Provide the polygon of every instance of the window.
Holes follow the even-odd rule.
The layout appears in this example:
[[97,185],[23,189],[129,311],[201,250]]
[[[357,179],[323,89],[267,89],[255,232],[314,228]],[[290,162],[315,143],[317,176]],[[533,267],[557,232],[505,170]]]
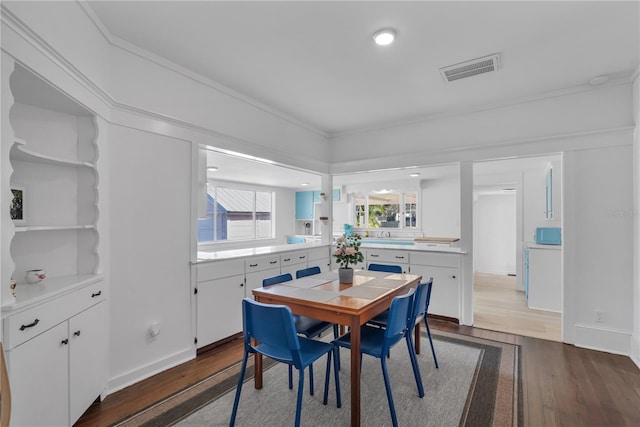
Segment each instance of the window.
[[367,196],[354,196],[355,216],[354,222],[355,227],[370,228],[417,228],[417,197],[416,193],[393,193],[379,194],[375,193]]
[[211,186],[207,187],[207,219],[198,219],[198,242],[242,241],[273,238],[274,233],[273,226],[273,210],[272,212],[274,194],[270,192]]

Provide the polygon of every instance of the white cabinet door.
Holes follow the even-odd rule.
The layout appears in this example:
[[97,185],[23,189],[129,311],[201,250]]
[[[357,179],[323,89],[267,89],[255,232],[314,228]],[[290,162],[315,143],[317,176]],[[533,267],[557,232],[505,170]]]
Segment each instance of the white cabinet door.
[[428,281],[430,277],[433,277],[433,285],[428,313],[457,319],[461,319],[460,306],[460,274],[459,269],[450,267],[411,265],[411,274],[422,275],[422,282]]
[[70,377],[69,396],[70,420],[72,425],[78,419],[93,402],[97,398],[103,393],[108,380],[108,346],[109,340],[107,322],[107,304],[103,301],[78,314],[69,320],[69,355]]
[[257,288],[262,287],[262,283],[263,279],[269,277],[276,276],[280,274],[280,265],[279,267],[248,273],[246,275],[245,297],[253,299],[252,290]]
[[197,304],[197,330],[198,348],[208,345],[242,331],[242,300],[245,296],[244,285],[244,274],[232,276],[198,283]]
[[70,425],[68,400],[69,380],[68,350],[69,346],[68,335],[68,323],[65,321],[17,347],[7,352],[12,399],[11,420],[11,425],[17,427],[28,427],[41,426],[54,427]]
[[562,312],[561,269],[561,251],[556,249],[529,248],[529,271],[528,294],[528,304],[529,308],[558,312]]

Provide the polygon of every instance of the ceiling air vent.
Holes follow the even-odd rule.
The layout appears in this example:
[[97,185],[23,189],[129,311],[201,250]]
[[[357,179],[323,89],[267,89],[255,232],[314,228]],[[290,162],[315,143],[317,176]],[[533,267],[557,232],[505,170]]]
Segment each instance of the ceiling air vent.
[[489,72],[499,71],[499,53],[464,62],[441,68],[440,69],[441,75],[445,82],[450,82],[461,79]]

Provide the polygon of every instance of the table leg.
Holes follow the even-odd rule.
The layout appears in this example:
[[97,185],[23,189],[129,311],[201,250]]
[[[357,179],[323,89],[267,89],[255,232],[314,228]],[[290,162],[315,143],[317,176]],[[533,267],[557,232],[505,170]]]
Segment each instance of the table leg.
[[255,389],[261,389],[263,386],[263,363],[262,354],[256,353],[254,356],[254,367],[255,371],[254,378],[254,383]]
[[358,316],[353,316],[350,333],[351,343],[351,427],[360,427],[361,411],[361,398],[360,394],[361,378],[361,367],[360,360],[361,356],[360,351],[360,325]]
[[414,345],[417,356],[418,355],[420,354],[420,342],[421,344],[420,336],[421,322],[418,322],[415,327],[414,330]]

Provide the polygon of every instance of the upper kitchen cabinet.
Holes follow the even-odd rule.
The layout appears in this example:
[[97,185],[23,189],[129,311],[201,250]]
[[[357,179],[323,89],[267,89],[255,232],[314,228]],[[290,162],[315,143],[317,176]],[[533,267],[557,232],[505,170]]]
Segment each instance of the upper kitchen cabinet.
[[97,235],[98,201],[98,179],[96,165],[98,156],[96,116],[20,65],[16,65],[10,79],[10,86],[14,101],[9,114],[9,120],[14,136],[13,141],[1,141],[10,144],[10,161],[13,172],[9,179],[13,199],[10,210],[15,229],[10,249],[11,258],[16,265],[12,275],[19,285],[24,282],[26,271],[32,269],[45,269],[48,274],[47,282],[66,283],[72,285],[96,274],[98,267],[97,245],[99,240]]
[[300,191],[296,192],[295,199],[295,219],[300,220],[313,220],[314,204],[314,191]]
[[[296,192],[295,202],[296,201],[295,219],[302,220],[314,220],[314,204],[324,202],[321,191],[317,190],[314,191],[300,191]],[[332,202],[341,202],[341,189],[334,189],[332,192]]]

